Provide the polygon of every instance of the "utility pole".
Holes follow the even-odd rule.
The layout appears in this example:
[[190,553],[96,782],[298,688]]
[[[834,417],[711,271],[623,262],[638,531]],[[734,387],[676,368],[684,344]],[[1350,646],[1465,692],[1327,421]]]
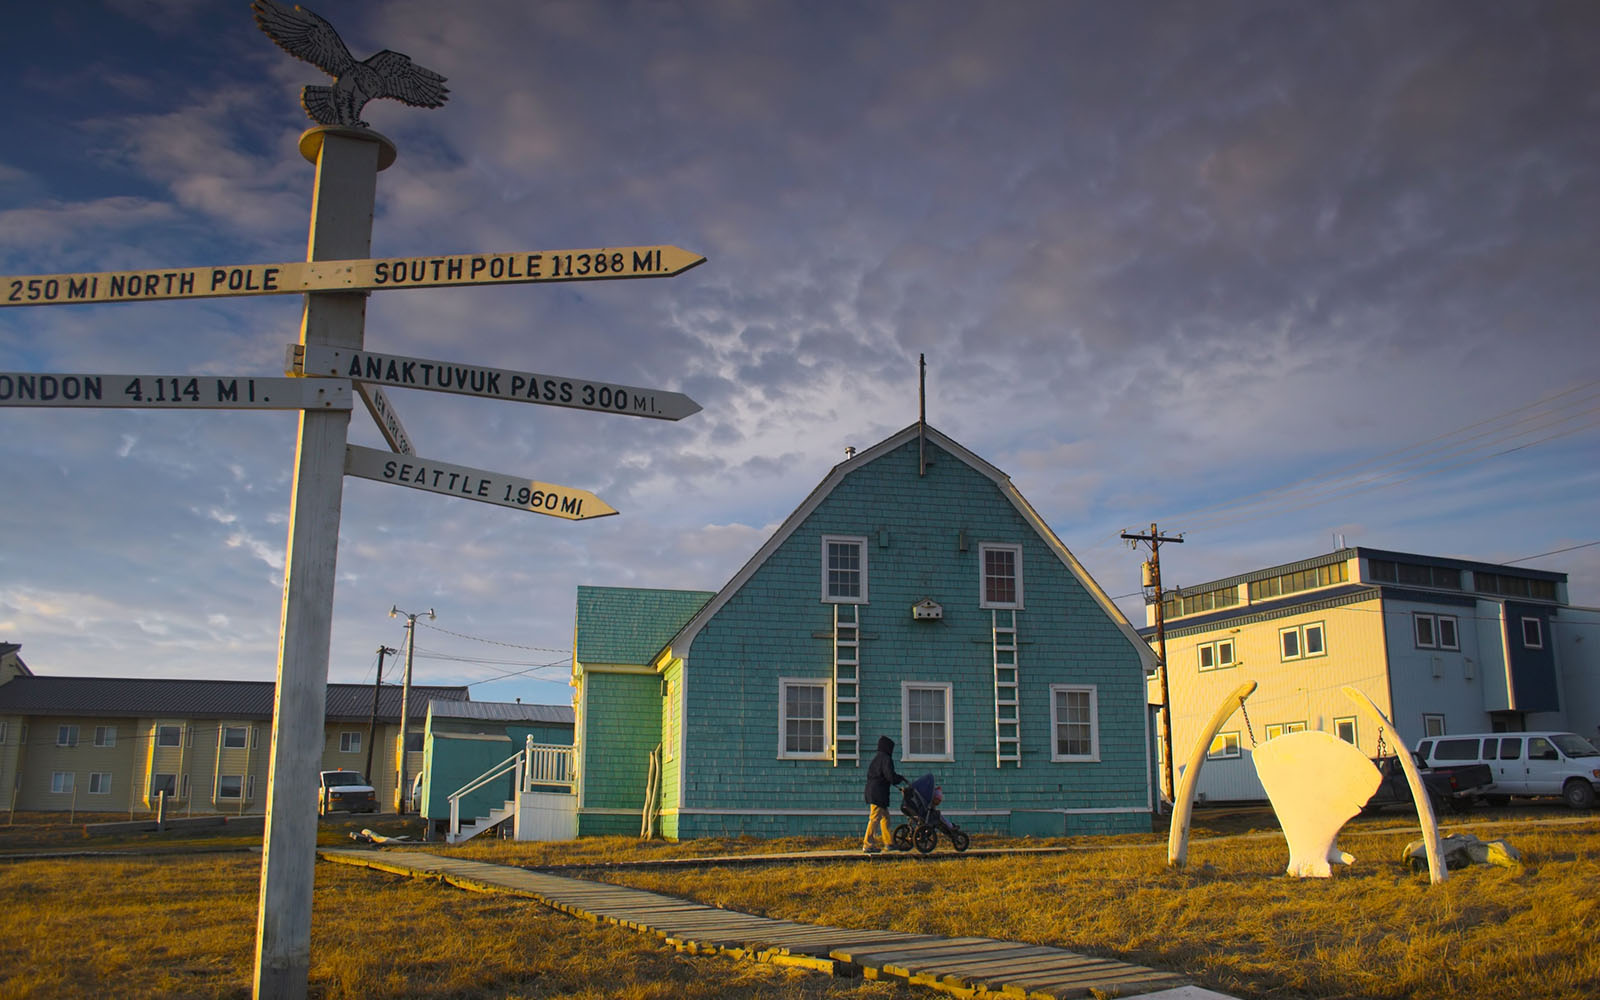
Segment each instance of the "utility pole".
[[[414,629],[419,613],[408,613],[400,611],[396,606],[392,606],[390,613],[391,618],[403,615],[406,619],[406,655],[399,725],[398,782],[396,793],[397,815],[405,815],[406,771],[406,747],[408,736],[409,691],[411,687],[414,650]],[[437,617],[431,607],[426,614],[431,621]]]
[[1140,541],[1150,546],[1151,557],[1144,565],[1145,571],[1143,585],[1154,587],[1155,619],[1161,704],[1161,724],[1164,755],[1163,779],[1165,792],[1169,802],[1175,802],[1175,790],[1170,698],[1165,640],[1165,629],[1163,597],[1159,560],[1159,546],[1165,542],[1183,543],[1183,537],[1168,537],[1160,535],[1156,523],[1152,522],[1148,534],[1122,533],[1121,537],[1133,543],[1135,548]]
[[380,646],[377,651],[378,661],[372,704],[371,717],[367,739],[368,745],[366,768],[364,772],[369,781],[375,777],[373,769],[375,745],[375,733],[378,714],[380,693],[384,658],[386,654],[394,654],[397,650],[384,646]]

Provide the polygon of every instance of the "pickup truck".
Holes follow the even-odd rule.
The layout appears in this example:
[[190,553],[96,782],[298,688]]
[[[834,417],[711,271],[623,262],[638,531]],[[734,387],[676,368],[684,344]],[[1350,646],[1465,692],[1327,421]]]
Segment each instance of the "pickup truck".
[[[1419,763],[1420,773],[1436,815],[1447,805],[1454,811],[1463,812],[1470,808],[1486,787],[1492,783],[1493,775],[1489,767],[1482,764],[1465,764],[1448,767],[1426,768]],[[1381,775],[1380,785],[1362,809],[1368,814],[1388,805],[1412,805],[1412,797],[1405,773],[1397,756],[1372,758]]]

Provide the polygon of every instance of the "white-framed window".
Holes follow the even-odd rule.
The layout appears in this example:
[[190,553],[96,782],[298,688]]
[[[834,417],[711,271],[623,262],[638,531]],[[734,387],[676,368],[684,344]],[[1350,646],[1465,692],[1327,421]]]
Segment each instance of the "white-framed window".
[[113,774],[109,772],[91,772],[89,778],[88,793],[92,795],[106,795],[111,793]]
[[1307,727],[1304,721],[1269,724],[1265,727],[1265,739],[1270,740],[1276,737],[1290,733],[1305,731]]
[[240,799],[244,780],[241,775],[220,775],[217,780],[217,799]]
[[69,771],[52,771],[51,790],[52,794],[71,794],[75,787],[75,772]]
[[109,726],[95,726],[94,746],[104,748],[115,747],[117,739],[117,728],[114,724]]
[[1090,762],[1099,761],[1097,688],[1092,685],[1075,685],[1051,684],[1051,705],[1052,761],[1059,762],[1081,761]]
[[1207,643],[1201,643],[1197,648],[1199,667],[1200,672],[1229,668],[1237,665],[1234,640],[1230,638]]
[[1540,619],[1533,617],[1522,617],[1521,626],[1524,648],[1543,649],[1542,632],[1542,623]]
[[1359,746],[1358,737],[1357,718],[1353,716],[1347,717],[1338,717],[1333,720],[1334,729],[1336,737],[1345,742]]
[[362,752],[362,733],[358,731],[341,731],[339,735],[339,751],[343,753],[356,754]]
[[1457,620],[1454,616],[1417,613],[1413,615],[1415,646],[1419,648],[1437,648],[1447,650],[1459,650],[1457,627]]
[[59,725],[56,746],[61,747],[77,747],[79,740],[79,727],[75,725]]
[[246,726],[224,726],[222,730],[222,748],[227,749],[246,749],[248,739]]
[[980,589],[980,608],[1014,609],[1023,607],[1022,549],[1020,545],[1010,544],[984,543],[979,545]]
[[1445,715],[1441,714],[1423,714],[1424,737],[1436,737],[1446,735]]
[[824,535],[821,541],[821,600],[826,603],[868,603],[867,566],[867,546],[865,537]]
[[1239,758],[1241,754],[1240,733],[1236,731],[1217,733],[1213,739],[1206,756],[1208,760],[1213,760]]
[[246,798],[249,800],[254,800],[255,775],[249,775],[246,779]]
[[799,678],[779,678],[779,759],[827,759],[829,755],[829,682],[825,679]]
[[5,720],[0,720],[0,747],[6,744],[8,732],[8,724]]
[[156,730],[156,747],[173,748],[182,746],[182,727],[178,725],[157,725]]
[[1446,650],[1459,650],[1457,620],[1454,616],[1440,615],[1437,618],[1437,633],[1439,648]]
[[188,799],[190,788],[190,774],[184,773],[181,777],[179,795],[181,799]]
[[177,775],[170,773],[157,773],[152,775],[150,785],[149,798],[154,801],[164,790],[169,799],[176,798],[177,788]]
[[1326,655],[1325,632],[1323,623],[1317,622],[1279,629],[1281,660],[1286,661]]
[[954,760],[952,726],[952,685],[947,682],[902,682],[902,759],[908,761],[950,761]]

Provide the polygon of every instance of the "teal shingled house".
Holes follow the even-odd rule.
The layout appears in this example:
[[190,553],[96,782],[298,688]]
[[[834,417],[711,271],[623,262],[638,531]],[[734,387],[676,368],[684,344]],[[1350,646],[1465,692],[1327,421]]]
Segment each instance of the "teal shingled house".
[[881,734],[893,738],[901,774],[934,773],[944,789],[944,813],[969,831],[1041,835],[1148,831],[1154,786],[1145,681],[1154,657],[1120,612],[1002,472],[934,429],[914,425],[835,467],[733,579],[717,592],[581,587],[578,592],[574,649],[580,833],[638,833],[647,807],[666,837],[858,835],[864,826],[863,775]]

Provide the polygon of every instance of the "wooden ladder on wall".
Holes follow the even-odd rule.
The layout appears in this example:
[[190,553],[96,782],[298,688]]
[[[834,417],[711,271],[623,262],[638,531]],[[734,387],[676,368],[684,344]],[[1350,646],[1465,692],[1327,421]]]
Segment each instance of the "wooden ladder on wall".
[[997,768],[1009,764],[1021,765],[1019,676],[1016,611],[1012,609],[992,609],[992,634],[995,720],[995,747]]
[[833,637],[834,651],[834,727],[833,758],[835,766],[848,762],[860,762],[859,698],[860,607],[854,604],[835,604]]

